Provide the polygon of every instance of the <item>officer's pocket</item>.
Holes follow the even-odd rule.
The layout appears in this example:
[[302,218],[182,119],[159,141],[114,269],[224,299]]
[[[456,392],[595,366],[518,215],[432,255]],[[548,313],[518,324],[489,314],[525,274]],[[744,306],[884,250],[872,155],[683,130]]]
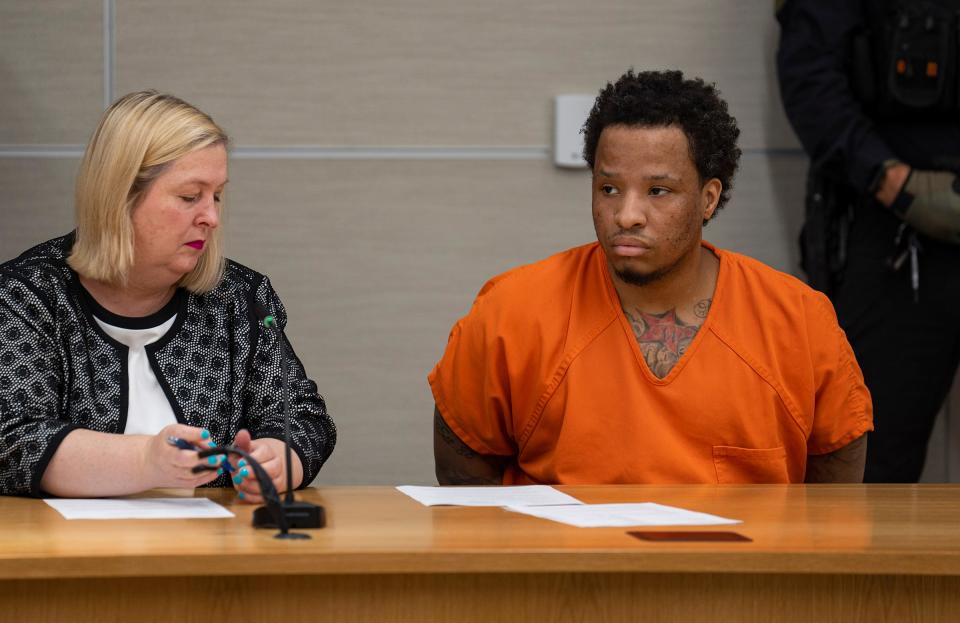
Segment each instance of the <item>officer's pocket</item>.
[[786,452],[783,447],[760,449],[726,446],[713,446],[713,456],[718,482],[722,484],[755,483],[789,483],[789,477],[787,467]]

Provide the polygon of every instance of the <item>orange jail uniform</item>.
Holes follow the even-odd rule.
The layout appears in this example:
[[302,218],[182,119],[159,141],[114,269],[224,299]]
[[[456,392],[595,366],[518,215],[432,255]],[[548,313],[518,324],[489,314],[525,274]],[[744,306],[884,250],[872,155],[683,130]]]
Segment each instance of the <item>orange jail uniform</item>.
[[503,273],[485,283],[468,314],[453,326],[444,356],[428,376],[436,404],[447,425],[477,453],[514,457],[504,474],[503,484],[549,483],[570,484],[613,483],[802,483],[808,454],[832,453],[872,429],[872,405],[862,374],[828,299],[798,280],[750,258],[702,243],[721,260],[710,312],[687,350],[667,376],[660,380],[649,370],[615,291],[602,248],[594,242]]

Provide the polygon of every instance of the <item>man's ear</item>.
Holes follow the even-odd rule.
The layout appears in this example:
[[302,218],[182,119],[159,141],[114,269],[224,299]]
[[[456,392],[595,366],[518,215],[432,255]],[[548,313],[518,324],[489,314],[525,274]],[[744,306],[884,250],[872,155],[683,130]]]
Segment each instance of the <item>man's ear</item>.
[[712,178],[704,184],[701,192],[701,196],[703,208],[703,220],[706,221],[710,220],[715,212],[723,189],[723,186],[720,180],[716,178]]

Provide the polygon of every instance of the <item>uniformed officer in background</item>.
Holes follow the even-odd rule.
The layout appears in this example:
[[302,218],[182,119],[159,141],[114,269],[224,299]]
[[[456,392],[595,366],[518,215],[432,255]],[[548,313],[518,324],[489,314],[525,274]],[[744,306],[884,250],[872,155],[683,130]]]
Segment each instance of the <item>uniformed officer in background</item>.
[[960,183],[955,172],[960,171],[960,0],[788,0],[778,3],[777,17],[782,27],[776,66],[786,114],[811,160],[804,229],[801,238],[803,266],[812,285],[829,294],[861,366],[874,401],[876,431],[869,435],[865,482],[916,482],[921,474],[935,418],[951,386],[960,353]]

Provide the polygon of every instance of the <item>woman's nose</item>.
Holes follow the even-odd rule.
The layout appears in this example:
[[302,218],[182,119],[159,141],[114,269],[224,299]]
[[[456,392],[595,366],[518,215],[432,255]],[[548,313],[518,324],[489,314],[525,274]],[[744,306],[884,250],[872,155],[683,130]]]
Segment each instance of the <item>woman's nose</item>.
[[220,220],[220,204],[211,196],[205,200],[203,205],[197,216],[198,223],[213,228],[218,227]]

